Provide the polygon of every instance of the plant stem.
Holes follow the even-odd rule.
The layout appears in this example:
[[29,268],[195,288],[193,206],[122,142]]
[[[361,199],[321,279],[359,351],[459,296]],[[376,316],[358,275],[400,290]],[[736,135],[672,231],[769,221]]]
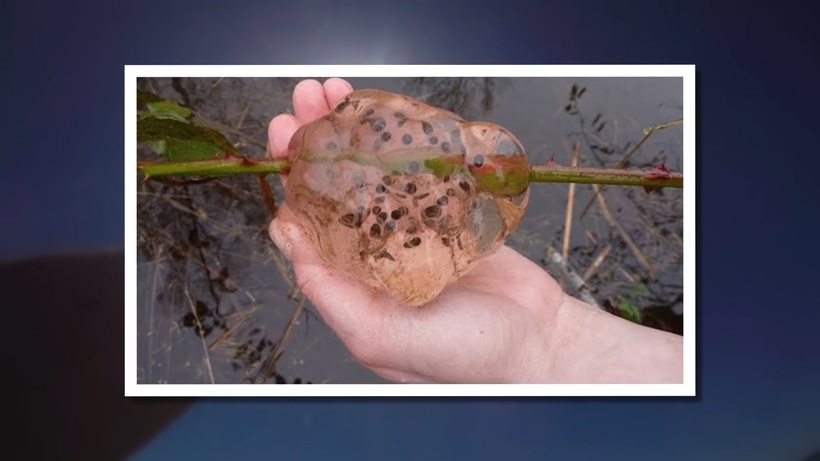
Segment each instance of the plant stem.
[[253,160],[237,157],[201,161],[181,162],[170,161],[166,162],[137,162],[137,170],[148,178],[164,176],[220,176],[240,174],[265,174],[287,172],[290,165],[289,161],[268,159]]
[[629,169],[579,167],[569,167],[557,165],[550,165],[546,166],[533,166],[530,170],[530,182],[570,183],[653,187],[666,187],[683,188],[683,174],[670,171],[665,172],[659,169],[647,169],[641,170]]
[[[612,169],[583,167],[569,167],[551,164],[550,165],[534,166],[530,168],[530,182],[571,183],[655,187],[666,187],[683,188],[683,174],[658,168],[641,170]],[[237,157],[233,158],[187,162],[138,162],[137,170],[148,178],[167,176],[222,176],[238,174],[269,174],[287,172],[291,164],[286,160],[267,159],[253,160]]]

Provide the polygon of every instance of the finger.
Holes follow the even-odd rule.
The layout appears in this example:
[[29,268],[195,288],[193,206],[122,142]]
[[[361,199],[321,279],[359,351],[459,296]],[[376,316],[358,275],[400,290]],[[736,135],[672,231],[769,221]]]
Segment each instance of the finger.
[[346,95],[353,91],[353,87],[346,80],[339,78],[330,78],[323,83],[323,86],[327,103],[329,107],[333,107]]
[[[280,114],[272,119],[268,127],[268,144],[270,151],[270,156],[275,159],[280,158],[288,158],[288,147],[290,140],[299,127],[299,123],[293,115],[287,114]],[[283,187],[286,183],[287,179],[287,174],[282,173],[278,175]]]
[[309,123],[326,114],[330,108],[326,100],[324,89],[321,83],[315,80],[310,79],[301,81],[296,85],[293,91],[293,100],[294,114],[301,125]]
[[270,123],[268,129],[268,140],[271,147],[271,156],[274,158],[285,158],[288,154],[288,145],[291,138],[300,125],[295,116],[288,114],[280,114],[273,118]]
[[[323,115],[342,98],[352,90],[352,86],[343,79],[330,78],[323,85],[319,85],[315,80],[305,80],[296,85],[294,89],[294,109],[299,115],[281,114],[273,118],[268,127],[268,144],[270,148],[270,154],[272,158],[286,158],[288,154],[288,146],[293,135],[300,126],[313,120]],[[320,91],[324,100],[323,104],[315,94]],[[280,175],[283,186],[286,182],[286,175]],[[301,120],[299,117],[310,118],[307,122]]]

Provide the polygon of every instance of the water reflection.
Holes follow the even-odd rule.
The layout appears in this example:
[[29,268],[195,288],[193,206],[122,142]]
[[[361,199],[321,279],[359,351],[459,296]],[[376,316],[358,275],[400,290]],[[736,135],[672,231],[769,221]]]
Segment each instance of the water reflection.
[[[182,186],[150,181],[138,185],[138,377],[142,383],[308,383],[339,382],[378,383],[384,381],[357,364],[294,286],[291,267],[268,238],[267,227],[271,219],[256,178],[233,177]],[[682,170],[682,134],[679,126],[658,131],[636,148],[644,129],[681,117],[682,80],[678,79],[561,79],[433,78],[393,79],[349,79],[355,88],[375,88],[403,92],[472,119],[488,120],[512,130],[527,149],[531,162],[540,163],[551,158],[568,165],[572,143],[580,143],[581,164],[615,166],[633,149],[624,165],[632,167],[662,164]],[[574,296],[584,289],[605,308],[619,315],[634,315],[647,326],[682,333],[682,190],[668,190],[649,194],[638,188],[607,187],[600,193],[617,226],[603,218],[601,204],[589,187],[577,187],[568,261],[584,283],[575,285],[566,274],[547,263],[552,251],[560,251],[568,185],[535,184],[526,216],[507,244],[544,267]],[[191,105],[197,114],[224,127],[224,132],[243,154],[263,157],[268,123],[274,115],[290,110],[292,88],[299,79],[197,79],[142,79],[138,88]],[[276,197],[283,197],[278,178],[266,179]],[[144,147],[137,153],[140,159],[158,158]],[[624,232],[635,245],[624,243]],[[649,261],[651,272],[641,261]]]
[[489,77],[475,78],[466,77],[454,78],[417,77],[407,79],[404,85],[405,93],[417,95],[427,103],[456,113],[467,119],[472,119],[476,117],[485,115],[492,110],[498,94],[510,85],[509,79]]

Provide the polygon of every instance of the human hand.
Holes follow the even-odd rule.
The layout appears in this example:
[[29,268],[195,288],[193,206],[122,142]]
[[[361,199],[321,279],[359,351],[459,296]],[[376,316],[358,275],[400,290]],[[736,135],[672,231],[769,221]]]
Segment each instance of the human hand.
[[[629,335],[615,335],[621,340],[586,345],[582,340],[596,338],[614,326],[600,315],[608,315],[566,295],[555,280],[537,265],[506,246],[481,261],[474,269],[444,290],[433,302],[421,307],[411,307],[329,266],[316,251],[292,210],[284,202],[270,227],[271,237],[293,265],[298,285],[357,360],[384,378],[400,382],[474,383],[557,382],[587,378],[595,362],[590,357],[606,355]],[[322,84],[314,80],[301,81],[293,91],[294,115],[284,114],[274,117],[269,126],[269,149],[273,157],[287,157],[290,138],[298,128],[326,114],[352,87],[343,79],[329,79]],[[594,323],[584,326],[592,328],[602,322],[601,332],[594,335],[582,333],[576,320],[581,318]],[[581,360],[573,358],[580,348],[587,348]]]

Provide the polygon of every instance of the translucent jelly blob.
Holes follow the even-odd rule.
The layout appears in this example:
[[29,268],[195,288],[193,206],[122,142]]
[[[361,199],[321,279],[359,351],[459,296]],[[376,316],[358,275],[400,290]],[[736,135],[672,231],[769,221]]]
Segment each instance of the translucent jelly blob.
[[419,306],[430,302],[450,284],[469,271],[482,258],[496,251],[518,224],[526,208],[529,195],[529,165],[521,143],[506,129],[491,123],[465,121],[454,113],[428,105],[403,95],[374,90],[360,90],[349,94],[322,118],[301,127],[290,140],[289,156],[292,163],[285,191],[285,200],[296,214],[321,255],[329,265],[390,294],[403,303]]

